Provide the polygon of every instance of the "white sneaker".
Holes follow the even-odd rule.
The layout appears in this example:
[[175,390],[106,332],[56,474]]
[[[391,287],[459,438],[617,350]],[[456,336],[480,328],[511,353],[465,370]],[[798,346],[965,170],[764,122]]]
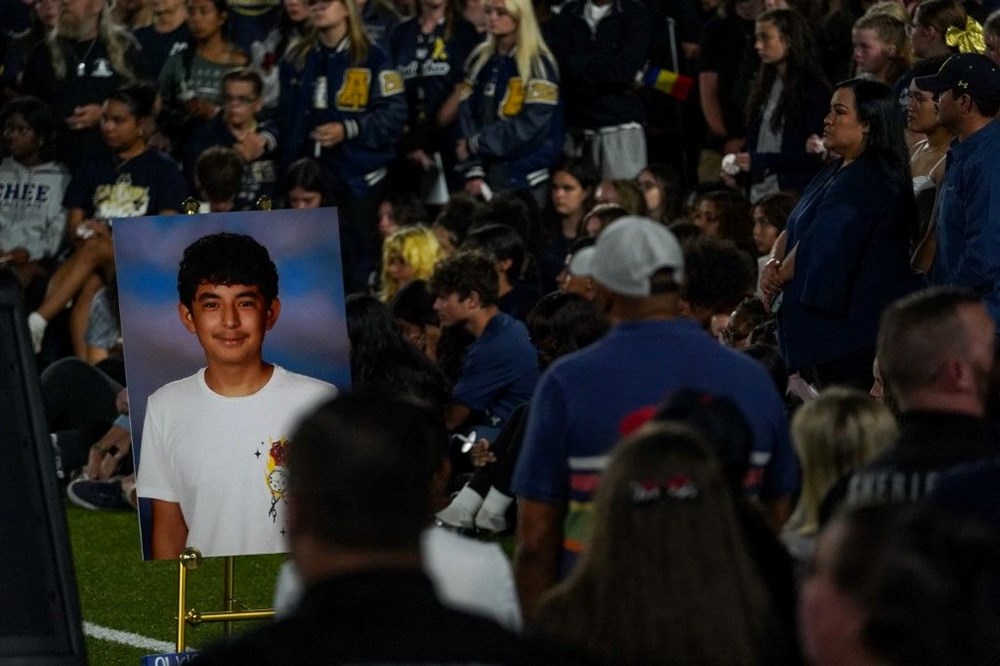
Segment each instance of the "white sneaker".
[[452,500],[449,506],[435,514],[436,518],[447,526],[465,529],[474,529],[474,521],[476,514],[483,502],[483,498],[466,484]]
[[506,512],[513,499],[491,486],[489,491],[474,519],[474,523],[476,528],[494,533],[501,533],[507,530]]
[[27,321],[31,337],[32,345],[35,355],[41,351],[42,344],[47,326],[48,321],[36,311],[29,314]]

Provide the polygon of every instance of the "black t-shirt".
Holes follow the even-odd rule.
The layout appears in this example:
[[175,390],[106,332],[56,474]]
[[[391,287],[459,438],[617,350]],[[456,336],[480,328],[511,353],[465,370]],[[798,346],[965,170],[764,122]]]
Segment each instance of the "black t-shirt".
[[158,80],[160,72],[169,56],[188,48],[192,36],[186,22],[174,30],[166,33],[157,32],[153,26],[140,27],[134,31],[134,35],[141,46],[151,79]]
[[77,208],[83,209],[87,218],[95,217],[105,219],[159,214],[165,210],[180,211],[187,192],[180,170],[171,159],[158,151],[150,149],[135,157],[123,162],[105,152],[104,157],[89,162],[76,171],[64,197],[64,204],[67,209]]
[[730,137],[744,137],[746,129],[745,104],[750,93],[753,79],[761,61],[753,48],[755,23],[735,16],[713,18],[705,27],[701,47],[700,72],[717,72],[719,80],[718,90],[724,121]]
[[[55,154],[73,170],[85,160],[102,152],[104,144],[97,126],[86,130],[74,131],[65,128],[65,120],[72,115],[77,107],[93,104],[102,104],[114,91],[131,80],[113,69],[104,43],[101,39],[79,42],[59,38],[58,45],[65,62],[65,76],[59,78],[55,75],[48,43],[42,42],[31,51],[25,68],[22,86],[24,94],[35,95],[50,104],[63,130],[57,140]],[[145,62],[136,44],[130,41],[130,47],[126,50],[125,59],[135,79],[149,78]]]

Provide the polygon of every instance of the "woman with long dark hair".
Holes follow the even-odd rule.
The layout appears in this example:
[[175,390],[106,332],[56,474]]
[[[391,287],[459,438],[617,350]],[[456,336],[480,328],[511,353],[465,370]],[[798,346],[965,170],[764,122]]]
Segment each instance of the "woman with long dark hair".
[[736,155],[736,160],[741,169],[751,173],[750,199],[754,202],[767,194],[779,191],[802,191],[822,165],[821,157],[807,153],[805,147],[807,138],[821,130],[828,103],[830,88],[819,65],[811,29],[803,17],[791,9],[777,9],[763,13],[756,21],[755,46],[761,62],[747,107],[748,122],[747,151]]
[[599,174],[589,161],[572,158],[553,168],[549,201],[545,215],[546,223],[542,228],[542,244],[538,253],[542,289],[545,294],[557,288],[556,278],[563,268],[565,259],[571,245],[582,232],[581,228],[585,215],[594,205],[596,188],[599,182]]
[[841,156],[816,175],[791,215],[761,278],[765,297],[774,309],[778,289],[784,286],[778,316],[782,355],[790,370],[800,372],[806,380],[818,385],[845,384],[864,390],[869,386],[880,312],[889,303],[920,286],[920,280],[909,268],[909,254],[918,234],[916,207],[897,98],[888,86],[871,80],[853,79],[837,85],[824,123],[823,142],[827,150]]

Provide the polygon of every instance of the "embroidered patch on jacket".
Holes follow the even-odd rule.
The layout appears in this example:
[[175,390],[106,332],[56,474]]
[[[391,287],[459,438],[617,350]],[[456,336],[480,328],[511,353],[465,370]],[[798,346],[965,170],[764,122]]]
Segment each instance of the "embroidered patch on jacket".
[[387,70],[379,72],[380,93],[383,97],[397,94],[403,92],[404,86],[402,77],[397,70]]
[[554,105],[558,104],[558,85],[550,81],[537,79],[533,79],[529,81],[526,97],[526,103],[536,103]]

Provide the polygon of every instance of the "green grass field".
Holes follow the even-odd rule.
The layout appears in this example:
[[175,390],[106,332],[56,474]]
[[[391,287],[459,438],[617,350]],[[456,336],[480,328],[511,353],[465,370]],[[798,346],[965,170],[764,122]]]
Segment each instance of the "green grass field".
[[[143,562],[140,555],[137,517],[134,512],[92,512],[67,504],[66,510],[82,613],[84,621],[110,629],[138,634],[144,637],[173,644],[176,638],[177,564],[173,562]],[[270,608],[276,574],[284,558],[280,556],[238,557],[235,562],[235,597],[247,608]],[[223,559],[205,559],[199,568],[188,573],[188,607],[201,611],[222,611]],[[88,636],[86,643],[89,663],[95,665],[139,664],[140,657],[157,651]],[[197,627],[188,627],[187,642],[189,647],[202,646],[223,635],[220,624],[203,624]],[[234,632],[245,631],[254,625],[246,622],[234,624]]]

